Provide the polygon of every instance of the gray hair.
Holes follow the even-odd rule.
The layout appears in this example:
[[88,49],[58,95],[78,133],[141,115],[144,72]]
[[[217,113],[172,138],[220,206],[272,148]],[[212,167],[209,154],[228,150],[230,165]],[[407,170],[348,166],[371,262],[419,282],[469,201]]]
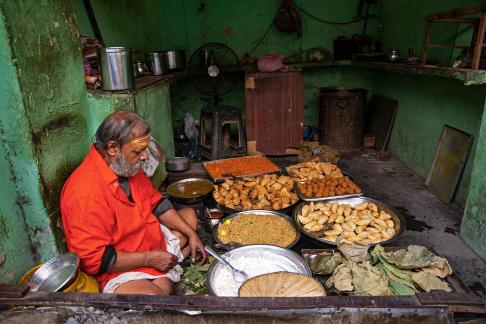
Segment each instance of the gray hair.
[[133,129],[137,126],[141,128],[142,134],[148,134],[150,131],[150,127],[147,121],[137,114],[138,113],[127,111],[119,111],[111,114],[101,123],[96,132],[94,139],[94,145],[100,152],[106,150],[108,146],[108,142],[112,141],[122,146],[129,141],[134,138]]

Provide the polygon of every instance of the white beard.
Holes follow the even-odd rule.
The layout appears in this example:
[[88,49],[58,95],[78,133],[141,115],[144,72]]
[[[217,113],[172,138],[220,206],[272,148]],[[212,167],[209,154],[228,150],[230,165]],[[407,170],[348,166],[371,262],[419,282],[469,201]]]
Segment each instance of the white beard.
[[128,177],[134,176],[138,171],[144,167],[145,161],[138,161],[136,164],[132,165],[127,161],[123,153],[122,155],[121,153],[120,157],[110,164],[110,168],[119,176]]

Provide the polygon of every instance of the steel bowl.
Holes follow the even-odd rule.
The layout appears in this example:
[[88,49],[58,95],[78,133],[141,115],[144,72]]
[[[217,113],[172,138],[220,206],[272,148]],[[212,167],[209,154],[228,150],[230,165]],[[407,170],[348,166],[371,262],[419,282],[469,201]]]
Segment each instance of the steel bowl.
[[[178,202],[190,204],[190,203],[194,203],[202,201],[212,193],[214,186],[210,180],[202,178],[188,178],[171,183],[167,188],[167,193],[171,198],[173,200]],[[173,192],[177,191],[181,192],[186,184],[191,182],[201,182],[209,184],[211,186],[211,190],[205,193],[200,193],[191,197],[181,197]]]
[[301,235],[300,231],[297,229],[293,219],[289,216],[283,213],[278,212],[274,211],[264,210],[248,210],[246,211],[238,212],[230,215],[221,220],[212,229],[213,236],[216,243],[228,250],[235,246],[243,246],[245,245],[235,242],[230,242],[229,244],[225,244],[219,240],[217,233],[218,229],[220,223],[226,220],[234,218],[243,215],[248,214],[267,215],[271,215],[284,218],[291,224],[295,231],[296,235],[293,241],[288,245],[283,248],[290,248],[294,246],[299,240]]
[[80,261],[78,256],[73,253],[65,253],[48,261],[34,272],[28,283],[31,291],[36,291],[55,292],[60,290],[64,287],[76,277]]
[[[336,202],[340,204],[348,204],[352,206],[365,202],[370,202],[375,203],[380,211],[383,210],[391,215],[393,221],[395,225],[395,235],[391,238],[385,241],[369,244],[371,247],[377,244],[384,245],[390,243],[394,241],[402,234],[406,227],[406,223],[405,219],[401,213],[400,213],[394,208],[386,204],[376,200],[366,197],[354,197],[352,198],[347,198],[328,200],[322,202],[325,203],[331,203]],[[297,217],[301,210],[303,206],[308,204],[311,202],[303,202],[294,209],[293,216],[294,221],[298,229],[304,234],[318,243],[322,243],[336,246],[337,242],[326,240],[322,238],[314,236],[311,232],[308,231],[302,226]]]
[[180,172],[188,170],[190,167],[190,159],[187,157],[175,157],[168,159],[166,162],[166,167],[167,171],[174,172]]
[[[251,245],[237,248],[221,255],[230,262],[234,261],[242,257],[251,257],[260,258],[268,260],[272,260],[276,264],[280,271],[285,271],[303,274],[303,275],[312,276],[311,269],[302,257],[293,251],[280,247],[269,245]],[[216,292],[217,283],[223,280],[220,275],[221,269],[227,266],[216,260],[211,265],[206,275],[206,283],[209,291],[212,295],[219,296]],[[257,269],[261,266],[258,262],[250,266]],[[239,269],[247,272],[248,272],[248,269]],[[237,296],[237,290],[235,296]]]

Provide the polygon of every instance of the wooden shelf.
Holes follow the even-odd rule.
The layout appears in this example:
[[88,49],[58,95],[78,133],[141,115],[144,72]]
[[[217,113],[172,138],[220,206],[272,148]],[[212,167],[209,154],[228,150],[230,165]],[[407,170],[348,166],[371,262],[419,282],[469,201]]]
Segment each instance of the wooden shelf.
[[131,90],[110,91],[106,91],[101,89],[92,90],[88,88],[88,92],[96,94],[133,94],[139,91],[143,90],[147,88],[155,85],[167,83],[172,84],[185,78],[187,74],[187,71],[182,71],[158,76],[154,76],[150,74],[144,75],[139,76],[135,78],[135,88]]
[[344,66],[356,67],[368,69],[373,69],[391,72],[415,74],[420,75],[455,79],[461,81],[465,85],[473,85],[486,84],[486,70],[480,70],[464,69],[444,67],[429,66],[409,65],[397,63],[377,62],[356,61],[344,60],[342,61],[310,62],[306,63],[290,64],[289,67],[306,69],[307,68],[324,68]]

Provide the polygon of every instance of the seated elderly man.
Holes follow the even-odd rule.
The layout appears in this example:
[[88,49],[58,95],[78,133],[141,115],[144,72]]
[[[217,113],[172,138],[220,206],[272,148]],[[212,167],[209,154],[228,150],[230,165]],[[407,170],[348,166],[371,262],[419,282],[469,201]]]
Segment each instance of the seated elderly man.
[[190,254],[195,258],[198,250],[202,255],[203,263],[207,257],[202,243],[196,232],[197,220],[194,210],[187,208],[176,211],[168,200],[156,190],[141,170],[147,158],[147,148],[151,139],[149,124],[136,113],[123,111],[113,113],[104,120],[96,132],[94,144],[81,164],[68,179],[63,188],[60,202],[63,223],[68,249],[80,256],[82,270],[96,277],[105,293],[169,295],[172,289],[172,283],[180,280],[181,268],[176,264]]

